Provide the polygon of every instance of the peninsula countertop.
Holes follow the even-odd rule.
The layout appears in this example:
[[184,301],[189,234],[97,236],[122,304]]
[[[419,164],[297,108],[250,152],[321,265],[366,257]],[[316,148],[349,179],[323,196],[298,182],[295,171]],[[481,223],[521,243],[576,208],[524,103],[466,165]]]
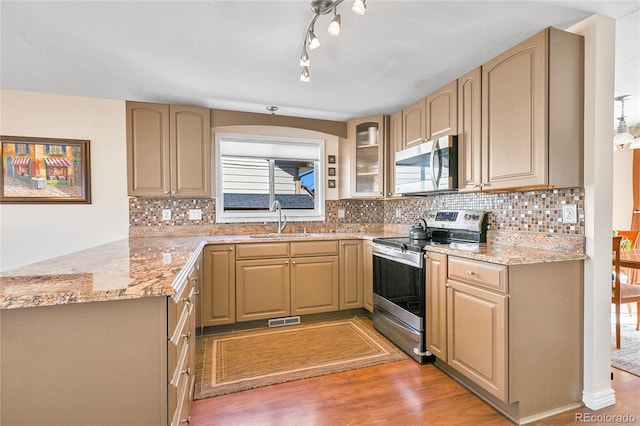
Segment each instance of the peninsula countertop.
[[[0,273],[0,309],[27,308],[65,304],[171,296],[175,294],[176,284],[182,278],[185,266],[195,261],[206,244],[220,244],[254,243],[270,241],[294,241],[340,239],[370,239],[395,235],[383,233],[376,234],[350,233],[333,233],[242,235],[171,237],[138,237],[121,240],[17,268]],[[437,245],[429,246],[428,250],[480,260],[509,265],[527,263],[537,263],[586,259],[585,255],[581,253],[515,247],[504,245],[480,244],[475,246]]]

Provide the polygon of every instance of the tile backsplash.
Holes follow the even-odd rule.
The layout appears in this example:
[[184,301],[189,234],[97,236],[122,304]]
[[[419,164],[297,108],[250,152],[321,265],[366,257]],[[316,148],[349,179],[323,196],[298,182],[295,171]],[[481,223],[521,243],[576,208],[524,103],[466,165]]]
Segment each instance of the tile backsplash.
[[[448,193],[429,196],[379,200],[365,200],[351,199],[326,202],[325,222],[291,223],[290,227],[308,227],[310,232],[329,232],[354,224],[365,226],[375,226],[391,224],[410,225],[427,210],[438,209],[480,209],[488,212],[488,229],[496,231],[523,231],[527,232],[584,235],[584,188],[565,188],[499,193]],[[253,232],[262,232],[266,226],[269,230],[272,224],[215,224],[215,199],[154,199],[129,197],[129,223],[131,236],[145,235],[151,233],[169,231],[173,234],[211,233],[226,234]],[[571,224],[562,222],[562,210],[564,204],[575,204],[577,209],[577,223]],[[189,220],[189,210],[200,210],[201,220]],[[163,220],[162,210],[171,210],[171,219]],[[339,217],[342,209],[345,217]]]

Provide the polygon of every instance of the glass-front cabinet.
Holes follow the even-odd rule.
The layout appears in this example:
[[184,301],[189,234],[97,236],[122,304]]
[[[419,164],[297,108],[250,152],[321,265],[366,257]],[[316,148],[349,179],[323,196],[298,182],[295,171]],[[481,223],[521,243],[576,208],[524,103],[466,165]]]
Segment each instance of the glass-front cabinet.
[[349,195],[353,197],[380,197],[384,195],[384,158],[385,136],[385,116],[381,115],[357,120],[348,121],[348,138],[350,145],[350,188]]

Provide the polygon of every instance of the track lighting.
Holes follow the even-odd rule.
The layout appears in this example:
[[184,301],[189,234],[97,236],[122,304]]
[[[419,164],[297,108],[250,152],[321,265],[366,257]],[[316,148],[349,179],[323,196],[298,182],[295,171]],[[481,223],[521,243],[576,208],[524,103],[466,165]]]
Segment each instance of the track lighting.
[[359,15],[364,15],[366,11],[367,4],[367,0],[355,0],[352,9],[353,12]]
[[[309,51],[320,47],[320,41],[314,33],[314,25],[320,16],[333,12],[334,16],[327,29],[330,35],[337,36],[341,34],[341,15],[337,13],[337,8],[344,0],[311,0],[311,9],[314,15],[305,33],[302,53],[300,57],[300,66],[303,68],[300,80],[306,82],[310,81],[310,75],[309,68],[310,64]],[[359,15],[364,15],[367,5],[367,0],[355,0],[352,7],[352,11]]]
[[341,18],[339,14],[336,14],[336,9],[334,9],[334,17],[332,21],[330,23],[328,27],[328,33],[333,36],[339,36],[341,31]]

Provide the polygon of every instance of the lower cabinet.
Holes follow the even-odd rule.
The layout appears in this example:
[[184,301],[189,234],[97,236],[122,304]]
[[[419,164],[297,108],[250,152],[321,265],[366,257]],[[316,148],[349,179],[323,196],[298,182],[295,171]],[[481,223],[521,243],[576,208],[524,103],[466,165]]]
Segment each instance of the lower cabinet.
[[168,387],[167,391],[169,424],[173,426],[189,423],[191,419],[189,413],[194,396],[195,386],[196,352],[196,335],[195,331],[196,319],[195,308],[201,274],[201,262],[199,259],[190,270],[183,285],[173,297],[169,298],[167,310],[168,337],[167,350],[167,373]]
[[235,244],[220,244],[218,245],[207,245],[203,251],[203,282],[200,301],[201,307],[201,312],[199,325],[202,327],[229,324],[235,323],[236,315],[235,253]]
[[291,315],[301,315],[337,311],[339,307],[339,263],[338,256],[326,256],[322,257],[308,257],[292,258],[291,263]]
[[582,397],[582,304],[583,261],[573,261],[515,265],[502,265],[432,252],[428,252],[426,292],[427,314],[427,348],[437,357],[436,365],[459,380],[514,421],[522,423],[580,406]]
[[340,310],[359,308],[363,308],[363,247],[362,240],[340,240]]
[[245,260],[236,262],[236,319],[238,322],[281,317],[290,315],[290,271],[289,258]]
[[373,312],[373,267],[372,240],[362,240],[363,250],[363,259],[362,263],[363,267],[363,305],[369,312]]

